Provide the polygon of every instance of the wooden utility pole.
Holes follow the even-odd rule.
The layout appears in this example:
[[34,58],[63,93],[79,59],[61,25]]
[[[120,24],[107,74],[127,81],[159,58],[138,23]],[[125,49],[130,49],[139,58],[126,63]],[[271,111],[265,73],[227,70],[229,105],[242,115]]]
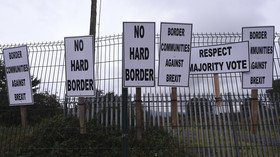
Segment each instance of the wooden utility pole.
[[[78,103],[79,111],[79,115],[80,129],[80,133],[82,134],[86,134],[85,115],[86,111],[85,104],[85,98],[83,97],[79,97]],[[89,34],[93,36],[93,51],[95,47],[95,43],[96,27],[96,12],[97,4],[97,0],[92,0],[91,3],[91,9],[90,26],[90,32]],[[91,108],[88,109],[90,110],[89,113],[91,110]]]
[[[96,25],[97,9],[97,0],[91,0],[91,9],[90,24],[90,29],[89,34],[93,36],[93,50],[95,49],[95,45],[96,29]],[[93,117],[92,116],[92,105],[91,103],[88,107],[89,113],[88,111],[89,115],[89,118]]]
[[[96,31],[96,25],[97,9],[97,0],[91,0],[91,9],[90,24],[90,29],[89,34],[93,36],[93,50],[95,49],[95,45]],[[92,105],[93,104],[89,105],[88,110],[89,108],[89,117],[91,118]]]
[[96,24],[97,10],[96,12],[97,8],[97,0],[91,0],[91,10],[90,25],[90,35],[93,35],[94,39],[94,43],[95,42],[96,32]]

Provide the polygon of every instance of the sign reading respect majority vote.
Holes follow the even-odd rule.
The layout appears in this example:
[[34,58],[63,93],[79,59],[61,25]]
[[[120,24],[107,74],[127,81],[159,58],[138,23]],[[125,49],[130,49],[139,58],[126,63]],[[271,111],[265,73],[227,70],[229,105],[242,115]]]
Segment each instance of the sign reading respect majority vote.
[[192,24],[174,23],[161,23],[160,49],[159,62],[159,69],[158,86],[175,86],[185,87],[189,86],[189,70],[191,51]]
[[155,22],[124,22],[123,25],[123,72],[122,77],[123,83],[123,87],[151,87],[155,86]]
[[95,91],[94,68],[94,61],[93,36],[83,36],[79,37],[65,37],[65,62],[66,72],[66,95],[70,97],[73,96],[82,97],[93,96],[95,95]]
[[250,72],[244,73],[243,74],[243,88],[255,89],[262,88],[272,88],[273,76],[273,65],[274,43],[274,26],[266,26],[262,27],[243,27],[242,30],[242,40],[245,41],[249,41],[250,66]]
[[19,46],[21,47],[7,48],[3,50],[4,56],[5,67],[7,83],[8,88],[9,100],[10,106],[31,105],[33,104],[33,98],[31,82],[30,71],[28,59],[28,53],[27,46]]
[[238,43],[234,43],[218,45],[210,46],[196,47],[192,49],[191,60],[190,70],[190,74],[204,74],[223,73],[242,72],[246,72],[250,70],[249,61],[249,47],[248,42],[236,42]]

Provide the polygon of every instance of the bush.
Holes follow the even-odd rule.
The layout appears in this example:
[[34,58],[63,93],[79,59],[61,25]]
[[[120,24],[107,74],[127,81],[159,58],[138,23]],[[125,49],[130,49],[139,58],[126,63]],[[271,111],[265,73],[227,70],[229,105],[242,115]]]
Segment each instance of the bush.
[[51,95],[47,93],[37,93],[39,94],[34,94],[34,105],[30,106],[26,109],[28,109],[28,123],[32,125],[40,123],[43,119],[50,118],[56,115],[64,114],[63,113],[63,109],[57,99],[56,95]]
[[87,134],[83,135],[79,133],[79,122],[77,118],[73,116],[67,116],[59,115],[52,118],[43,120],[40,125],[34,127],[33,136],[29,140],[30,142],[28,147],[21,148],[18,155],[31,156],[121,156],[121,135],[119,131],[106,129],[93,121],[87,123]]
[[[36,93],[38,94],[34,94],[34,104],[29,106],[27,106],[27,119],[29,124],[32,125],[38,124],[40,122],[45,118],[49,118],[55,115],[62,114],[63,110],[55,95],[51,95],[47,93]],[[20,106],[15,106],[11,107],[7,104],[1,104],[0,107],[0,126],[17,126],[21,124]]]
[[129,136],[130,156],[134,157],[139,156],[168,156],[166,157],[173,156],[180,156],[183,152],[179,150],[178,145],[178,140],[170,135],[167,131],[160,127],[151,127],[146,130],[143,133],[142,139],[139,142],[136,137],[136,128],[135,130],[131,130]]
[[71,152],[67,152],[67,150],[63,149],[65,147],[70,148],[74,148],[78,145],[77,142],[79,139],[78,134],[79,136],[79,123],[77,118],[72,116],[68,116],[58,115],[52,118],[43,120],[40,125],[36,126],[34,130],[33,136],[31,141],[33,141],[30,145],[28,149],[31,152],[27,152],[32,156],[56,156],[62,153],[64,154],[73,153]]
[[[79,131],[79,122],[77,118],[73,116],[68,116],[58,115],[51,118],[43,120],[40,125],[32,126],[27,135],[25,135],[24,142],[21,140],[16,140],[13,148],[14,150],[9,152],[16,152],[15,156],[63,156],[104,156],[109,157],[122,156],[122,135],[120,130],[112,128],[107,128],[99,124],[94,120],[87,123],[87,134],[82,135]],[[129,156],[180,156],[184,154],[178,147],[178,140],[175,138],[162,128],[153,127],[144,131],[142,140],[138,141],[136,138],[136,130],[132,129],[129,132]],[[22,142],[25,144],[16,144],[17,141]],[[10,153],[6,151],[6,154],[12,154]]]

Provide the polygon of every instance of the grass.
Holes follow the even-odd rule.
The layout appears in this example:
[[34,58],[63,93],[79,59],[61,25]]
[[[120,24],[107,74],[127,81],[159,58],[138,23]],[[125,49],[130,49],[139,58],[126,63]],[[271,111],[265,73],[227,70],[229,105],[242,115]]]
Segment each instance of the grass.
[[[199,148],[203,152],[208,152],[213,153],[209,156],[219,155],[218,154],[226,156],[236,154],[236,146],[233,134],[233,131],[226,127],[216,129],[204,128],[200,126],[191,126],[187,127],[180,127],[177,134],[173,134],[178,137],[183,146],[187,148]],[[241,130],[236,132],[236,137],[238,150],[241,156],[258,156],[260,153],[263,156],[274,156],[280,155],[280,143],[279,139],[277,139],[275,135],[273,130],[271,135],[266,134],[262,131],[261,133],[258,132],[255,136],[246,130]],[[257,142],[253,140],[260,137],[264,137],[262,138],[269,137],[275,140],[274,143],[267,144],[260,139]],[[250,134],[251,138],[248,137]]]
[[[53,156],[72,154],[90,156],[98,154],[104,156],[121,156],[121,143],[122,137],[120,130],[108,129],[95,123],[87,123],[87,129],[89,133],[83,136],[79,134],[78,127],[78,119],[66,119],[58,116],[58,118],[46,121],[42,126],[34,126],[26,128],[16,127],[0,127],[0,154],[6,156],[42,156],[51,154]],[[220,156],[232,156],[236,154],[235,143],[232,132],[228,127],[222,127],[221,131],[213,126],[211,131],[210,127],[193,126],[181,127],[178,129],[165,130],[161,127],[152,127],[143,133],[143,138],[140,142],[136,138],[136,131],[133,129],[130,130],[129,135],[130,156],[175,156],[185,156],[186,153],[188,156],[207,155],[212,156],[220,154]],[[256,142],[243,139],[251,133],[246,130],[236,131],[240,156],[274,156],[280,154],[280,148],[279,143],[269,144],[267,145],[261,141]],[[271,138],[276,138],[276,132],[272,132]],[[262,132],[255,136],[267,136]],[[43,151],[46,153],[42,155]]]
[[[87,134],[83,135],[79,133],[79,127],[78,127],[79,121],[75,117],[67,118],[61,117],[56,117],[46,121],[40,125],[27,128],[15,127],[0,127],[0,156],[22,156],[26,157],[30,156],[104,156],[108,157],[113,156],[121,156],[122,152],[122,135],[120,131],[104,127],[94,122],[94,121],[87,123]],[[143,132],[143,137],[140,141],[136,139],[136,133],[134,129],[131,129],[129,133],[129,156],[184,156],[184,151],[178,147],[178,143],[177,139],[172,137],[169,133],[159,128],[152,127]]]

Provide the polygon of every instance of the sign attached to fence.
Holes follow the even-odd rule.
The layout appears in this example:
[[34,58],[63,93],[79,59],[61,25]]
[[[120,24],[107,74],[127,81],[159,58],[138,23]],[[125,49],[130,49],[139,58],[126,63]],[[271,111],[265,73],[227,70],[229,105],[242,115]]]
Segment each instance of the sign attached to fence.
[[151,87],[155,86],[155,22],[123,22],[123,74],[122,72],[123,87]]
[[263,27],[243,27],[242,30],[242,40],[245,41],[249,41],[250,66],[250,72],[246,73],[243,73],[243,88],[251,89],[266,88],[272,88],[273,76],[273,65],[274,43],[274,26],[267,26]]
[[161,29],[160,48],[159,69],[158,86],[178,86],[185,87],[189,86],[189,72],[190,60],[191,44],[192,28],[192,24],[170,23],[161,23]]
[[82,97],[93,96],[95,95],[95,91],[94,68],[94,61],[93,36],[83,36],[79,37],[65,37],[65,62],[66,72],[66,95],[70,97],[73,96]]
[[205,74],[222,73],[241,72],[245,72],[249,71],[249,55],[248,42],[239,42],[235,43],[226,44],[218,45],[201,47],[197,47],[192,49],[191,61],[190,70],[190,74]]
[[27,46],[19,46],[21,47],[8,48],[3,50],[4,56],[5,67],[7,83],[8,87],[9,98],[10,106],[32,105],[33,103],[32,85],[31,82],[30,71],[28,57],[28,53]]

